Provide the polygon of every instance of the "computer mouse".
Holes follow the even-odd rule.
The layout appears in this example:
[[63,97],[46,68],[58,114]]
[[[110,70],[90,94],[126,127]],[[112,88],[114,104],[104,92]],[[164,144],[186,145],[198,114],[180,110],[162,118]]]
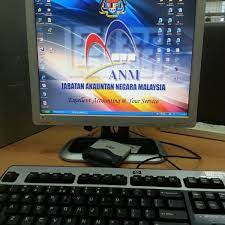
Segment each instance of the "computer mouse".
[[90,147],[84,151],[83,154],[83,159],[87,161],[96,166],[103,167],[115,167],[117,166],[124,161],[124,160],[129,154],[129,152],[126,152],[122,153],[122,152],[118,150],[100,149]]

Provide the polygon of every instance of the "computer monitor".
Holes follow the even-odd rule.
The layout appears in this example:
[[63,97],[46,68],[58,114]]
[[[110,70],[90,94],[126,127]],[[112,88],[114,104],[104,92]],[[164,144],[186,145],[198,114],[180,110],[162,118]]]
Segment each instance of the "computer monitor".
[[58,125],[62,124],[77,125],[112,126],[192,126],[196,122],[196,117],[203,35],[205,0],[69,0],[26,0],[30,70],[34,123],[39,124]]

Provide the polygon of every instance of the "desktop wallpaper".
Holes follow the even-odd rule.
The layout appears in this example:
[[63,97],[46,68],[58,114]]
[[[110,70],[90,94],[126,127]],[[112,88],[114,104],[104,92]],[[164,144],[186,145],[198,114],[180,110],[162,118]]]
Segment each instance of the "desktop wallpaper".
[[35,11],[40,85],[40,97],[41,113],[46,114],[69,114],[92,115],[145,116],[188,116],[189,95],[191,72],[196,0],[68,0],[34,0]]

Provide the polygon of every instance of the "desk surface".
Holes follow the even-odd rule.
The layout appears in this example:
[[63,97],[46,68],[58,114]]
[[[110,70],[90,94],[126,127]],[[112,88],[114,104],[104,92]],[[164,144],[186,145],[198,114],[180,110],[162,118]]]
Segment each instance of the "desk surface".
[[[10,165],[42,165],[65,166],[86,166],[89,164],[81,163],[71,163],[62,161],[58,156],[58,153],[60,149],[69,139],[80,136],[87,135],[87,133],[78,127],[53,127],[49,129],[3,148],[0,149],[0,174],[4,172]],[[134,128],[133,130],[150,137],[160,140],[178,144],[189,148],[202,156],[202,161],[195,160],[175,159],[171,160],[183,169],[194,170],[225,170],[225,142],[181,135],[166,133],[154,129],[144,128],[138,130]],[[167,145],[164,146],[168,154],[172,154],[189,155],[181,149]],[[159,165],[145,164],[142,168],[169,169],[174,169],[169,163],[164,163]],[[129,168],[135,168],[136,164],[124,164],[120,167]]]

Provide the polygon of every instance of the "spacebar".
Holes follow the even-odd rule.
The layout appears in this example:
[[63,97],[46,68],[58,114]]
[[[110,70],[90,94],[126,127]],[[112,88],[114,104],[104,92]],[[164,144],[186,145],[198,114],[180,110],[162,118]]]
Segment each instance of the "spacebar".
[[181,223],[167,222],[154,222],[154,225],[191,225],[188,223]]

